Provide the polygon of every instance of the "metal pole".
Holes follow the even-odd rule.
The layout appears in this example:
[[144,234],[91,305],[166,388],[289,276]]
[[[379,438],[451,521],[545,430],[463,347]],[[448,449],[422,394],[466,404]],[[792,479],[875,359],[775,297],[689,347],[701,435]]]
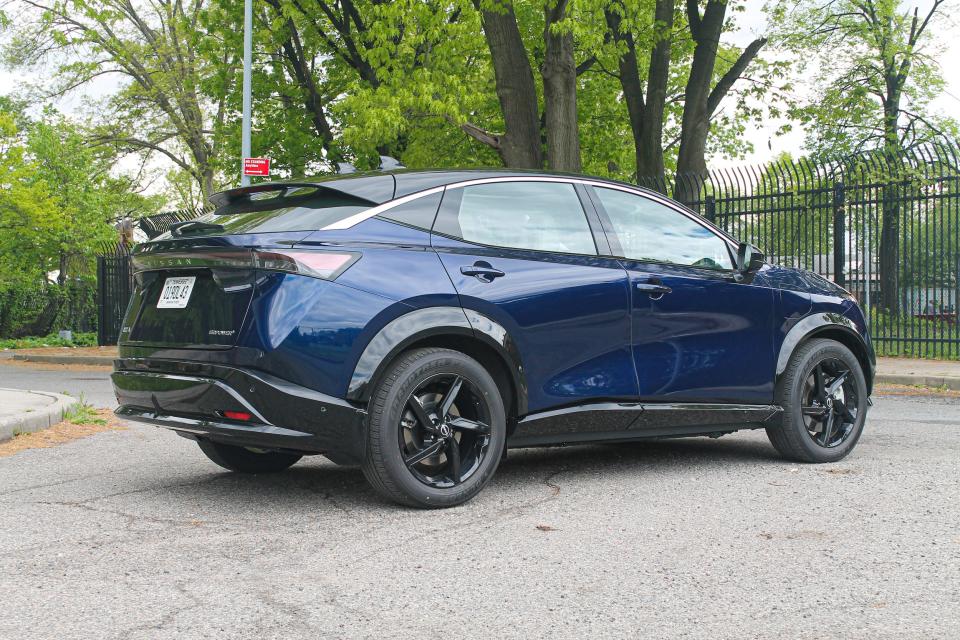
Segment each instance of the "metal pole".
[[244,47],[242,97],[242,135],[241,186],[250,186],[250,177],[243,174],[243,158],[251,157],[251,79],[252,57],[252,0],[244,0]]

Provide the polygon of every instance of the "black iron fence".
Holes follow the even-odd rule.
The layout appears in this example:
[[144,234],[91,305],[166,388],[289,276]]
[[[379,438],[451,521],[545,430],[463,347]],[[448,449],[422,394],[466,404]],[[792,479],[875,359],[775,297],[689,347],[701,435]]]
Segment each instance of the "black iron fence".
[[683,176],[675,180],[640,180],[641,184],[675,196],[735,236],[759,246],[773,263],[804,268],[831,279],[854,293],[866,311],[878,354],[959,359],[960,355],[960,329],[958,325],[958,302],[960,298],[960,150],[953,144],[936,144],[899,154],[872,153],[819,163],[808,161],[783,161],[760,167],[743,167],[711,171],[707,176]]
[[129,258],[131,247],[127,243],[121,242],[116,244],[104,246],[100,255],[97,256],[98,308],[98,345],[112,345],[117,344],[120,334],[123,316],[133,291],[133,276]]

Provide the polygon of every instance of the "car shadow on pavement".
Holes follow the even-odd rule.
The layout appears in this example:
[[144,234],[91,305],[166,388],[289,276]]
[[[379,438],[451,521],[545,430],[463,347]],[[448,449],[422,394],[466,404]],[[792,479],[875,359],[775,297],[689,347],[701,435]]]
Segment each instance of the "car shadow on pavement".
[[[560,491],[551,479],[563,472],[563,482],[605,482],[651,474],[676,474],[679,478],[695,466],[701,473],[705,467],[754,465],[761,467],[783,463],[764,438],[731,438],[721,441],[705,438],[685,438],[624,443],[510,450],[507,459],[502,462],[491,484],[482,495],[496,493],[500,501],[510,503],[513,497],[522,501],[533,493]],[[322,510],[325,505],[333,509],[356,511],[379,510],[391,505],[370,488],[358,467],[338,466],[319,456],[305,459],[295,466],[279,474],[247,475],[224,472],[206,476],[195,483],[186,483],[166,488],[165,492],[189,492],[193,501],[216,500],[221,507],[225,500],[234,501],[245,510],[256,509],[257,505],[296,512],[306,507]]]

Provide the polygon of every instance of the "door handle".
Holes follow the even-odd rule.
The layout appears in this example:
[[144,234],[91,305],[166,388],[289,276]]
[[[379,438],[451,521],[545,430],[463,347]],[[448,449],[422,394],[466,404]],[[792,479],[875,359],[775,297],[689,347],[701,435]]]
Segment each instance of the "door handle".
[[647,293],[652,297],[658,298],[665,294],[673,292],[671,288],[660,283],[646,282],[639,282],[635,284],[637,290]]
[[504,276],[506,273],[485,263],[477,263],[473,265],[466,265],[459,267],[462,275],[473,276],[484,282],[491,282],[496,278]]

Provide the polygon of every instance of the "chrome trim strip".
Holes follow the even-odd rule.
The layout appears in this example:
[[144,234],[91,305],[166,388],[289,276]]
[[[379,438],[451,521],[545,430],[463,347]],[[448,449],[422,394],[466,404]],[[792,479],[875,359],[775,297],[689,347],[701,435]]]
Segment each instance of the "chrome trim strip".
[[512,182],[547,182],[575,184],[618,190],[649,199],[668,207],[692,220],[726,242],[735,249],[738,245],[737,241],[706,224],[704,219],[695,213],[686,211],[675,202],[659,194],[619,184],[584,178],[574,178],[551,176],[527,176],[519,175],[482,178],[457,182],[408,195],[359,213],[327,226],[322,231],[348,229],[366,220],[395,207],[444,190],[484,184]]

